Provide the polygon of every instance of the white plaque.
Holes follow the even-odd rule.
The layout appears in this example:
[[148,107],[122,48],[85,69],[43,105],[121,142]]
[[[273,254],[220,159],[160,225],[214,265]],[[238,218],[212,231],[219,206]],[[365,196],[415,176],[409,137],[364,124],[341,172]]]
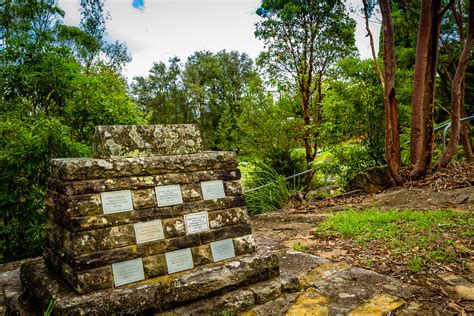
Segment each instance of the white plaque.
[[233,243],[232,239],[227,239],[223,240],[214,242],[211,242],[211,248],[213,259],[214,263],[215,262],[235,257],[235,252]]
[[136,240],[137,243],[143,243],[157,240],[164,239],[164,235],[162,223],[160,219],[144,222],[139,222],[134,224],[134,228],[135,232]]
[[175,251],[165,253],[166,261],[169,274],[194,268],[192,256],[190,247],[185,249],[182,249]]
[[184,215],[186,230],[187,233],[196,233],[206,231],[210,230],[209,229],[208,213],[206,211],[202,211],[204,212],[201,212],[189,214]]
[[222,180],[216,180],[214,181],[209,181],[201,182],[201,187],[203,195],[203,199],[206,200],[216,199],[225,197],[224,185]]
[[155,187],[155,191],[157,199],[158,205],[159,207],[163,206],[167,206],[181,204],[183,203],[180,185],[176,185],[168,185]]
[[124,212],[131,211],[133,210],[132,199],[130,190],[124,190],[120,191],[102,192],[101,194],[102,208],[104,214],[108,214]]
[[140,258],[130,260],[112,264],[113,275],[114,279],[115,286],[118,286],[142,280],[144,280],[144,272],[142,259]]

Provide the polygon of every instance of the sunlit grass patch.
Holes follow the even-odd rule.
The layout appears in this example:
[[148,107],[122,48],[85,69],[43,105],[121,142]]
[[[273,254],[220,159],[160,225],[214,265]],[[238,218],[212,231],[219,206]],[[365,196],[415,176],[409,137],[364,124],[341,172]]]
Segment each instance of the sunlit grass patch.
[[296,251],[304,252],[308,252],[309,249],[305,246],[300,244],[301,243],[294,243],[291,248]]
[[455,251],[456,238],[472,231],[474,227],[474,216],[468,212],[444,210],[419,211],[411,210],[394,210],[386,211],[371,209],[360,211],[349,209],[349,210],[335,214],[320,224],[316,230],[316,235],[322,236],[333,236],[350,239],[357,242],[365,248],[387,250],[396,258],[403,261],[408,269],[413,272],[419,272],[426,266],[441,262],[453,262],[459,254]]

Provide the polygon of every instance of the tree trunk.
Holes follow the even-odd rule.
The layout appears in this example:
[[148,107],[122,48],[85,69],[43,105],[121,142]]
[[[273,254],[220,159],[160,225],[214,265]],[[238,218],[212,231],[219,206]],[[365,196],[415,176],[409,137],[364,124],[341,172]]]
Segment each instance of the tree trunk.
[[410,159],[413,165],[420,159],[422,147],[423,119],[423,103],[426,84],[426,73],[427,69],[430,33],[432,16],[431,15],[431,0],[422,0],[420,15],[420,21],[417,40],[415,64],[415,69],[413,85],[412,108],[412,122],[410,140]]
[[[305,154],[305,158],[307,166],[307,170],[312,170],[311,163],[313,160],[312,149],[310,137],[311,136],[309,127],[311,122],[310,121],[310,117],[309,104],[310,100],[309,95],[309,91],[306,90],[304,84],[300,83],[300,90],[302,106],[303,110],[304,126],[304,136]],[[305,183],[305,190],[309,190],[310,188],[313,176],[313,172],[311,171],[306,174]]]
[[[473,146],[472,145],[472,136],[470,127],[469,122],[464,122],[462,123],[461,124],[461,138],[463,146],[464,154],[467,162],[473,162],[474,160],[474,159],[472,151]],[[467,117],[467,116],[464,105],[464,93],[463,93],[460,104],[461,111],[461,118],[463,118]],[[464,91],[464,81],[462,86],[461,91]]]
[[443,154],[438,164],[441,167],[446,167],[454,154],[459,143],[460,129],[461,102],[463,98],[463,93],[462,89],[464,88],[463,83],[466,71],[470,53],[474,45],[474,0],[469,0],[468,34],[467,35],[464,47],[461,54],[454,78],[453,78],[451,90],[451,133],[447,149]]
[[383,44],[384,77],[384,101],[385,123],[385,151],[387,164],[389,168],[391,176],[396,184],[401,184],[402,180],[398,172],[400,167],[400,145],[399,140],[398,111],[395,96],[395,52],[394,33],[389,0],[380,0],[379,5],[382,13],[384,37]]
[[440,13],[441,1],[439,0],[431,1],[430,16],[431,20],[430,29],[428,36],[428,51],[424,83],[422,115],[421,138],[419,138],[418,150],[419,150],[418,156],[411,174],[412,177],[421,177],[425,175],[431,163],[434,144],[434,102],[437,66],[439,53],[438,44],[441,28],[442,13]]

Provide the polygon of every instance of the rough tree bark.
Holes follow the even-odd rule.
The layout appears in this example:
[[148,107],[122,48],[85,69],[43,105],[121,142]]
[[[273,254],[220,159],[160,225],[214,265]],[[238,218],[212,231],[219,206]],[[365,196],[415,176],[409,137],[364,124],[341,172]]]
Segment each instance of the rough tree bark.
[[431,27],[431,0],[423,0],[421,6],[419,27],[417,41],[415,63],[415,69],[413,85],[412,106],[412,120],[410,140],[410,159],[413,165],[418,161],[421,155],[422,134],[423,126],[423,102],[425,90],[426,71],[427,69],[428,59],[429,35]]
[[400,149],[397,103],[395,97],[395,51],[394,32],[389,0],[380,0],[379,3],[382,15],[383,35],[383,50],[384,72],[384,101],[385,123],[385,153],[387,164],[389,168],[391,176],[396,184],[400,184],[403,182],[398,172],[401,164]]
[[447,149],[443,154],[438,164],[439,167],[446,167],[454,154],[458,145],[460,136],[460,126],[461,104],[463,97],[463,93],[462,88],[470,53],[474,45],[474,0],[469,0],[468,27],[468,31],[463,49],[459,61],[454,78],[453,78],[451,90],[451,134]]
[[441,0],[423,0],[420,15],[420,22],[417,45],[414,84],[413,99],[412,126],[410,156],[411,160],[414,165],[410,175],[415,178],[423,177],[426,173],[431,164],[434,145],[434,101],[437,69],[439,52],[438,45],[440,35],[442,18],[445,13],[453,4],[455,0],[452,0],[441,10]]
[[440,12],[441,4],[440,0],[431,1],[429,16],[430,20],[430,29],[428,35],[427,54],[427,58],[422,99],[422,111],[421,136],[418,140],[417,149],[418,150],[414,168],[411,173],[411,177],[420,177],[425,175],[431,163],[434,145],[434,102],[436,78],[436,73],[439,53],[438,44],[441,28],[441,23],[442,17],[447,8]]

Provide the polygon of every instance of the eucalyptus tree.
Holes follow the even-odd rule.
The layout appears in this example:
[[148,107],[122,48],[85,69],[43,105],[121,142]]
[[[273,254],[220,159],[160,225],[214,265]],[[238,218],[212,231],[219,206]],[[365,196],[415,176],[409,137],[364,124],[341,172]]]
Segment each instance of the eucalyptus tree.
[[[291,80],[295,85],[303,113],[305,156],[308,170],[317,153],[319,130],[322,120],[322,112],[321,103],[324,96],[324,83],[328,71],[338,60],[354,52],[354,33],[355,23],[347,14],[343,1],[337,0],[322,1],[316,0],[263,0],[257,12],[261,17],[261,21],[256,24],[255,36],[264,42],[264,50],[259,57],[259,65],[267,70],[269,78],[274,82]],[[309,186],[313,174],[309,172],[306,179],[306,185]]]

